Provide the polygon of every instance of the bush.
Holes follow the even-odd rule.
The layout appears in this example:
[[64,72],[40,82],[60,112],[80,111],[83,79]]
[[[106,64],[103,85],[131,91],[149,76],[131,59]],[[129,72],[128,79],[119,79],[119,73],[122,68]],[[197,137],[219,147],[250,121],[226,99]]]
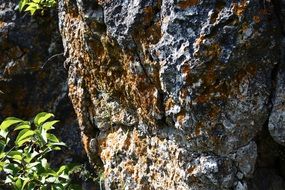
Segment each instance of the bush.
[[69,176],[71,172],[72,168],[67,165],[63,165],[56,169],[52,168],[48,162],[47,158],[48,154],[52,151],[60,150],[65,144],[59,140],[56,136],[50,133],[50,130],[54,129],[54,125],[60,121],[56,120],[47,121],[55,115],[49,113],[43,112],[36,115],[32,122],[23,120],[13,117],[6,118],[0,125],[0,167],[1,177],[0,181],[2,185],[17,190],[29,190],[36,189],[45,190],[52,189],[50,190],[76,189],[70,184],[71,180]]
[[19,10],[21,11],[25,11],[30,12],[31,16],[32,15],[37,11],[41,11],[42,15],[43,14],[45,10],[56,6],[56,0],[20,0],[19,5]]

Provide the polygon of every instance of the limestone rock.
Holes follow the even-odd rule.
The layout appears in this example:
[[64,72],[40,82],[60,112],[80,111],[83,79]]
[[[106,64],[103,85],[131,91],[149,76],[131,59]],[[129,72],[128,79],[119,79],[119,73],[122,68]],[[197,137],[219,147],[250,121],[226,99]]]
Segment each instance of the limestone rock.
[[71,0],[59,0],[59,23],[68,69],[69,94],[79,121],[84,146],[94,167],[103,168],[106,189],[195,189],[199,190],[248,189],[247,180],[253,175],[257,151],[254,139],[268,119],[273,86],[271,73],[280,60],[280,25],[273,9],[273,5],[267,1],[247,0],[243,1],[221,0],[214,1],[172,0],[157,1],[149,0],[119,0],[115,1]]

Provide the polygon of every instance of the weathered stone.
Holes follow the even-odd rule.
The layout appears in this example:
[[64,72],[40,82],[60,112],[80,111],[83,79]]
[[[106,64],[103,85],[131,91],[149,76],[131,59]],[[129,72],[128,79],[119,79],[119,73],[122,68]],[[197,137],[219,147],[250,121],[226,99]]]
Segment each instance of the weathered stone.
[[[283,145],[285,145],[285,105],[284,107],[285,102],[285,98],[284,94],[285,92],[284,88],[285,76],[285,39],[283,35],[282,44],[282,53],[281,62],[278,66],[278,71],[276,71],[277,75],[276,79],[276,85],[275,92],[273,98],[273,106],[269,120],[269,122],[268,127],[271,135],[275,141]],[[285,32],[285,1],[279,1],[279,9],[281,10],[279,15],[283,33]]]
[[91,162],[104,169],[105,183],[106,189],[214,189],[248,189],[247,182],[254,172],[257,149],[254,139],[268,119],[273,86],[271,73],[280,60],[280,27],[271,3],[253,0],[239,1],[224,0],[210,1],[187,1],[166,0],[162,1],[144,0],[97,1],[87,0],[59,0],[59,24],[64,46],[69,75],[69,95],[75,108],[82,134],[83,143]]

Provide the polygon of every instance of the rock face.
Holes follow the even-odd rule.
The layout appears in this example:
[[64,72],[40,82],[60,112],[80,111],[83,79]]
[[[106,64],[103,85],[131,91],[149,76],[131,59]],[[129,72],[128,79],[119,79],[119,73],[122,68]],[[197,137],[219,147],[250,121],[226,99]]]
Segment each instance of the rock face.
[[[276,80],[276,88],[273,99],[273,106],[269,121],[269,125],[268,125],[270,133],[275,141],[284,146],[285,144],[285,98],[284,93],[285,95],[284,87],[285,83],[285,39],[283,35],[282,44],[282,54],[281,61],[282,61],[278,68]],[[279,6],[281,7],[281,11],[280,18],[282,29],[283,34],[284,36],[285,28],[285,1],[280,1]]]
[[[193,0],[119,0],[115,1],[105,0],[59,0],[59,26],[62,37],[66,59],[65,64],[68,68],[68,76],[69,94],[79,121],[83,143],[90,160],[97,169],[103,168],[106,189],[192,189],[207,190],[234,189],[241,190],[248,189],[248,181],[254,172],[258,148],[254,138],[267,124],[271,108],[270,103],[275,91],[273,84],[277,67],[281,59],[281,29],[280,20],[269,1],[245,0],[236,1],[230,0],[215,0],[211,1]],[[281,88],[284,83],[277,83]],[[275,116],[271,114],[271,121]]]
[[[42,16],[32,17],[27,14],[18,12],[16,8],[18,1],[12,0],[0,0],[0,94],[0,118],[1,122],[5,117],[11,116],[15,116],[26,119],[31,119],[38,112],[45,111],[53,112],[61,122],[56,131],[57,135],[61,136],[61,139],[68,144],[71,148],[61,159],[71,158],[73,154],[78,157],[85,158],[80,140],[78,126],[73,109],[67,95],[67,73],[63,65],[63,51],[62,44],[57,25],[56,12],[50,13],[50,15]],[[58,162],[64,161],[59,159]]]

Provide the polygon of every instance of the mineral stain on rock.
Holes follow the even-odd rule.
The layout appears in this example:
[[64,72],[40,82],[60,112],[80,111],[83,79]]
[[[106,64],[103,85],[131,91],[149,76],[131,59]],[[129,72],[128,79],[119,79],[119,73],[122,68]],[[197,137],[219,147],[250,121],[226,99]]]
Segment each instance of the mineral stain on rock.
[[[276,1],[238,0],[215,0],[211,1],[193,0],[119,0],[115,1],[73,0],[59,0],[58,5],[59,26],[65,60],[64,64],[68,72],[68,92],[78,120],[83,146],[95,170],[104,170],[105,189],[188,189],[211,190],[232,189],[241,190],[259,188],[258,181],[267,171],[275,175],[270,180],[283,184],[284,169],[277,170],[271,163],[273,159],[264,156],[271,147],[278,152],[274,158],[278,160],[285,144],[284,113],[284,60],[283,56],[284,42],[282,33],[284,1],[279,1],[279,9],[276,8]],[[11,26],[5,18],[1,18],[1,47],[8,56],[1,56],[0,75],[5,78],[16,77],[29,58],[30,44],[24,40],[21,47],[8,45],[15,33],[8,32]],[[7,113],[13,112],[12,104],[2,109]],[[43,54],[33,57],[36,61],[41,60]],[[24,94],[29,93],[24,89],[18,92]],[[260,169],[265,165],[269,170]],[[272,187],[269,182],[264,187]],[[24,101],[19,96],[17,101]]]
[[[69,92],[78,117],[83,135],[98,140],[98,151],[95,156],[101,160],[105,173],[105,188],[151,189],[247,189],[249,179],[254,175],[258,147],[254,140],[257,135],[266,125],[270,112],[270,103],[274,87],[271,74],[280,63],[281,38],[280,25],[272,4],[267,2],[265,12],[263,2],[254,0],[240,1],[201,1],[195,0],[175,1],[171,0],[159,1],[101,1],[97,2],[60,0],[59,5],[60,28],[69,67]],[[99,5],[103,18],[92,18],[92,22],[82,19],[86,13]],[[75,15],[80,15],[71,22],[68,11],[76,11]],[[94,155],[89,154],[90,161],[95,163]],[[100,23],[106,30],[100,30],[96,27]],[[68,32],[73,28],[74,33]]]
[[182,0],[180,1],[179,1],[177,5],[182,9],[188,9],[186,8],[190,7],[194,5],[197,5],[199,2],[199,0]]

